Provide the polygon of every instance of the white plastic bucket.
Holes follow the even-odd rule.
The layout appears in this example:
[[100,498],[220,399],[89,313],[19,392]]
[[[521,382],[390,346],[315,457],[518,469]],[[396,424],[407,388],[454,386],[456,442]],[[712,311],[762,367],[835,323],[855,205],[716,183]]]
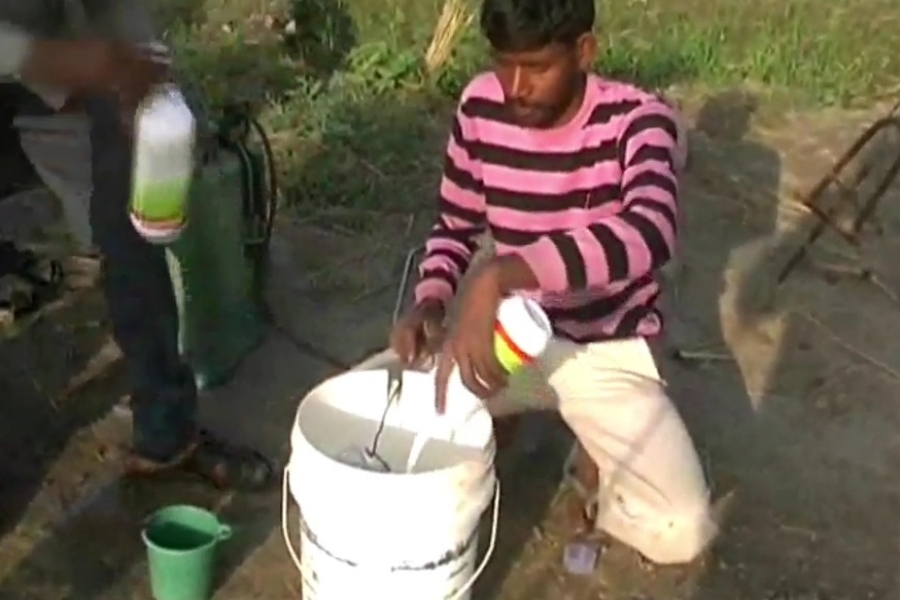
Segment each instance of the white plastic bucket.
[[[381,473],[350,466],[337,459],[349,449],[362,449],[370,444],[387,402],[387,370],[351,371],[324,382],[305,397],[298,410],[292,434],[292,456],[285,472],[282,515],[284,539],[303,579],[303,600],[345,600],[349,598],[373,596],[395,600],[468,600],[471,589],[492,555],[496,539],[499,510],[499,489],[494,470],[495,447],[491,417],[479,400],[459,386],[452,386],[445,414],[439,417],[434,410],[434,376],[410,371],[404,372],[402,394],[388,413],[377,453],[397,472]],[[483,561],[477,566],[479,520],[493,499],[491,537]],[[289,533],[288,491],[300,508],[300,555],[296,553]],[[403,472],[415,436],[423,430],[431,436],[411,474]]]

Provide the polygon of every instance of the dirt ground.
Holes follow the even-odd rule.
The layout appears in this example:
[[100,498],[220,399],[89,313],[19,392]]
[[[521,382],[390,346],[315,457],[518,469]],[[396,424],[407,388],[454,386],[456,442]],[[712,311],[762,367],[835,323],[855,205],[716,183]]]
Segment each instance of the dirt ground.
[[[537,453],[526,452],[530,436],[559,428],[550,417],[536,416],[517,449],[499,460],[505,490],[498,547],[475,599],[740,600],[900,599],[900,526],[894,526],[900,495],[893,468],[900,468],[900,408],[892,402],[900,390],[900,301],[900,273],[890,267],[900,244],[900,187],[893,185],[858,249],[829,234],[815,247],[810,260],[779,288],[774,277],[812,218],[795,201],[884,109],[778,114],[777,107],[754,108],[747,96],[727,93],[684,103],[693,124],[691,163],[684,184],[684,229],[681,268],[670,271],[671,347],[687,357],[662,366],[707,465],[722,522],[722,535],[704,558],[684,568],[653,568],[616,543],[606,547],[593,577],[570,576],[560,566],[567,535],[555,497],[562,446],[554,434]],[[280,529],[280,493],[231,496],[192,486],[126,483],[117,478],[115,460],[128,437],[128,420],[113,407],[126,390],[122,366],[114,363],[99,379],[68,395],[65,388],[109,340],[102,301],[95,289],[77,291],[18,338],[0,343],[0,395],[5,413],[0,425],[0,600],[96,600],[149,597],[139,530],[144,517],[162,504],[185,501],[214,508],[238,531],[233,541],[224,546],[217,599],[299,599],[299,578],[284,549]],[[279,325],[244,363],[234,382],[203,396],[202,411],[208,422],[284,458],[291,418],[306,389],[383,344],[403,254],[413,246],[423,224],[397,222],[374,243],[283,221],[273,251],[275,277],[268,297]],[[875,277],[837,278],[823,267],[862,264]],[[876,173],[897,149],[878,147]]]

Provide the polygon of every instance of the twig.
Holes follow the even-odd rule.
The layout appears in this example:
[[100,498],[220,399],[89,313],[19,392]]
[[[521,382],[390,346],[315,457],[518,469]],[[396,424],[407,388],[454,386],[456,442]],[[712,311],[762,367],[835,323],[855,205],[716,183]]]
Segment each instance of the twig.
[[122,351],[112,338],[108,338],[104,345],[99,349],[80,373],[73,377],[62,391],[52,402],[54,407],[58,407],[92,382],[107,374],[123,357]]
[[831,247],[826,245],[821,247],[819,251],[832,255],[849,263],[853,263],[860,262],[860,256],[858,252],[849,252],[845,250],[843,246],[839,247]]
[[818,538],[817,532],[807,528],[801,527],[785,524],[779,524],[779,528],[785,532],[805,536],[813,540]]
[[[887,118],[888,117],[892,116],[900,110],[900,99],[897,99],[890,109],[886,114]],[[900,86],[895,86],[894,88],[884,94],[884,96],[896,94],[900,90]]]
[[394,281],[390,281],[363,291],[352,298],[351,303],[354,304],[371,297],[377,295],[390,289],[394,286]]
[[868,276],[869,281],[878,288],[895,303],[900,304],[900,297],[877,275],[873,271],[869,271]]
[[851,277],[865,280],[868,276],[866,268],[858,265],[826,263],[815,261],[810,261],[811,270],[817,271],[821,274],[826,274],[838,277]]
[[705,351],[696,351],[677,349],[672,354],[676,360],[701,362],[716,361],[725,361],[729,362],[734,361],[734,357],[728,354]]
[[852,345],[844,340],[820,320],[808,312],[795,311],[795,314],[805,319],[819,328],[835,343],[840,346],[845,350],[898,381],[900,381],[900,373],[896,370]]
[[813,212],[807,204],[803,201],[803,195],[801,191],[796,189],[790,189],[784,193],[783,198],[779,198],[779,206],[789,210],[793,210],[802,215],[808,216],[813,214]]
[[388,176],[373,163],[360,155],[354,149],[350,148],[349,150],[356,160],[377,177],[383,181],[389,180]]
[[469,9],[464,1],[458,0],[446,0],[443,6],[429,45],[425,53],[424,62],[428,73],[434,73],[442,66],[449,57],[459,33],[467,27],[474,21],[475,13]]
[[812,268],[821,272],[833,275],[838,277],[843,276],[856,278],[870,283],[896,304],[900,304],[900,296],[875,273],[871,268],[860,265],[842,265],[817,262],[812,262]]
[[404,238],[408,238],[412,231],[415,224],[416,218],[416,214],[410,214],[408,217],[406,226],[404,234]]

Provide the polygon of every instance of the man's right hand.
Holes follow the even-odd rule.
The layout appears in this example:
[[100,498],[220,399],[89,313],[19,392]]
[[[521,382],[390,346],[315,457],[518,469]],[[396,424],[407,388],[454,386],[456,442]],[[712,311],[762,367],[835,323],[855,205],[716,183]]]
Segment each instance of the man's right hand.
[[390,335],[390,346],[406,366],[419,366],[440,351],[445,335],[446,330],[444,325],[445,311],[443,303],[431,300],[426,300],[419,304],[397,322]]
[[166,66],[156,61],[146,52],[130,44],[106,40],[35,40],[21,71],[23,81],[68,91],[72,95],[116,93],[124,106],[136,106],[155,85],[165,80]]

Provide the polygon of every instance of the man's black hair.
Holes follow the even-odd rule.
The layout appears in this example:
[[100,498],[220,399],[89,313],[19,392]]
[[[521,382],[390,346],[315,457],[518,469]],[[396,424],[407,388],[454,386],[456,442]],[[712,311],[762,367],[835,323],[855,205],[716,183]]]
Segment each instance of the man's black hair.
[[483,0],[480,21],[481,30],[493,48],[498,51],[509,52],[537,50],[553,43],[572,44],[582,35],[591,31],[595,20],[595,9],[594,0]]

